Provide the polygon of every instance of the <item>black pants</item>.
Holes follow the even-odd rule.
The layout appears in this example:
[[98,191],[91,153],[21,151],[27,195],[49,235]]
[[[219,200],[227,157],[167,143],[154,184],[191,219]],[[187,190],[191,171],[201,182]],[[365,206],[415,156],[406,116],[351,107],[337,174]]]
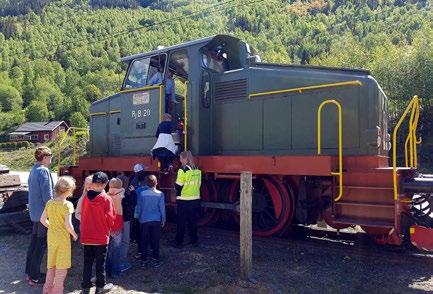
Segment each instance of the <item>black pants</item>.
[[161,166],[161,170],[166,170],[176,157],[177,156],[167,149],[162,147],[152,150],[154,158],[157,157],[160,162]]
[[82,288],[88,289],[92,287],[91,279],[92,275],[92,269],[94,261],[96,261],[96,287],[103,288],[106,282],[105,266],[107,255],[107,245],[84,245],[84,260],[83,273]]
[[47,247],[47,228],[39,222],[33,222],[32,233],[31,241],[27,252],[26,263],[26,267],[25,271],[28,276],[32,279],[36,280],[40,278],[41,273],[40,269],[41,263]]
[[133,223],[131,231],[131,239],[135,240],[135,241],[137,244],[138,248],[138,252],[142,253],[141,231],[140,224],[138,220],[139,219],[134,218],[133,221]]
[[161,233],[161,221],[149,221],[151,222],[140,223],[141,231],[142,244],[141,248],[142,250],[141,253],[141,258],[144,262],[147,258],[149,242],[151,246],[153,258],[156,260],[159,260],[159,245]]
[[197,229],[198,215],[200,207],[200,200],[177,200],[177,230],[175,242],[179,245],[183,244],[184,235],[186,227],[188,227],[190,242],[194,244],[198,241],[197,233]]

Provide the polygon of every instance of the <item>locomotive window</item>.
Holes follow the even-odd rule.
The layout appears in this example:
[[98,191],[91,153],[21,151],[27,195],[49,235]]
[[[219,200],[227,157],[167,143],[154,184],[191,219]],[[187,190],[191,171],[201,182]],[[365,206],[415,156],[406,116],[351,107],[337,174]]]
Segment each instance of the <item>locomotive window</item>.
[[148,74],[149,66],[150,62],[150,58],[144,58],[146,59],[142,59],[134,61],[130,68],[127,78],[125,82],[125,88],[135,88],[145,86]]
[[164,71],[166,58],[166,54],[162,54],[155,56],[151,57],[149,65],[149,70],[147,78],[147,85],[154,85],[161,84],[163,81],[163,73]]
[[202,55],[202,63],[204,67],[218,72],[221,73],[228,70],[229,69],[227,59],[227,55],[226,53],[210,51],[209,50],[205,50],[205,51]]
[[[162,83],[162,74],[164,70],[166,61],[166,54],[161,54],[155,56],[139,59],[134,61],[130,67],[125,83],[124,88],[135,88],[142,87],[148,85],[153,85]],[[156,77],[158,72],[159,78]]]
[[170,57],[169,64],[169,68],[174,74],[176,76],[182,79],[182,80],[186,80],[188,79],[189,69],[189,60],[188,55],[186,50],[180,50],[172,53]]

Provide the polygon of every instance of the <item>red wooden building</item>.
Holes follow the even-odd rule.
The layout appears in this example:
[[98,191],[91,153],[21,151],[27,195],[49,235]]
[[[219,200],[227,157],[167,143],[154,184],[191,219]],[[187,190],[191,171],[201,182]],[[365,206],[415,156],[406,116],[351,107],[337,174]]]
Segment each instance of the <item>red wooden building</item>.
[[35,143],[41,143],[49,141],[57,137],[61,131],[65,131],[69,128],[67,124],[63,121],[51,121],[49,122],[29,122],[25,123],[19,127],[13,132],[9,133],[9,141],[29,141]]

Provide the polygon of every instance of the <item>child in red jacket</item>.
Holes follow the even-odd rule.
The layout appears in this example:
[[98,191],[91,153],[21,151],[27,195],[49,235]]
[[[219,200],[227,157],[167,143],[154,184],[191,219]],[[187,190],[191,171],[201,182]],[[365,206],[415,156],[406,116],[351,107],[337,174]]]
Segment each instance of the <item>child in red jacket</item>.
[[103,293],[110,291],[113,287],[113,284],[106,284],[105,275],[105,266],[110,233],[116,217],[113,203],[110,197],[106,194],[104,190],[108,182],[108,178],[106,174],[102,172],[96,172],[92,178],[92,188],[87,193],[83,199],[81,211],[80,236],[80,240],[84,248],[84,262],[82,288],[82,293],[88,294],[92,285],[91,280],[93,262],[96,261],[96,294]]

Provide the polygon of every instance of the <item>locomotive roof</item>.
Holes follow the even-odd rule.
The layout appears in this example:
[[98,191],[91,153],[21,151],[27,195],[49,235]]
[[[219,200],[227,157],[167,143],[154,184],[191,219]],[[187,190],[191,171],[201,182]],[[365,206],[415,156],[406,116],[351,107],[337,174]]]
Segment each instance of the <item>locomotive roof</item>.
[[[138,58],[155,55],[159,54],[164,53],[171,50],[187,47],[199,44],[205,44],[209,42],[217,36],[219,35],[216,35],[208,37],[207,37],[175,45],[157,50],[141,53],[121,58],[122,63],[123,62],[127,62]],[[225,36],[229,37],[234,38],[233,36],[225,35],[220,35],[218,36]]]
[[346,72],[350,72],[358,74],[369,75],[370,75],[370,71],[365,69],[354,68],[336,67],[323,66],[313,65],[290,64],[276,64],[260,62],[255,64],[257,65],[255,66],[275,66],[275,65],[283,67],[287,67],[306,68],[322,70],[337,70]]

